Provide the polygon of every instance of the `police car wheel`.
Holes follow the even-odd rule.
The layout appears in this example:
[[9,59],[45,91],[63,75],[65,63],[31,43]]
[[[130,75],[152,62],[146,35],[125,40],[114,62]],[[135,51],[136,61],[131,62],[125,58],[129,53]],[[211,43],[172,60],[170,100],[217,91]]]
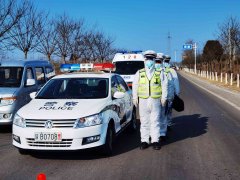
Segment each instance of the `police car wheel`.
[[136,112],[134,109],[132,113],[132,117],[129,127],[129,131],[131,132],[135,132],[137,129],[137,125]]
[[18,151],[21,155],[27,155],[28,153],[28,151],[24,149],[19,148]]
[[105,143],[103,147],[103,154],[106,155],[110,155],[112,154],[113,146],[112,148],[113,144],[114,133],[113,128],[111,124],[109,124],[107,132],[106,139]]

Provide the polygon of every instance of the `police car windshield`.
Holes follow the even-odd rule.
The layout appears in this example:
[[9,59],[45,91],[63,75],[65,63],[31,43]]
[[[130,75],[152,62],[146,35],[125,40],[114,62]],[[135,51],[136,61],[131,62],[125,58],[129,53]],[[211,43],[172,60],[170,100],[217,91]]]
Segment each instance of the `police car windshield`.
[[144,61],[119,61],[115,63],[115,67],[116,67],[115,73],[123,75],[131,75],[135,74],[138,70],[144,68]]
[[53,79],[48,82],[40,91],[37,96],[36,99],[95,99],[106,98],[108,95],[108,91],[109,83],[107,78],[65,78],[61,79]]
[[0,87],[20,87],[22,78],[23,71],[23,67],[0,67]]

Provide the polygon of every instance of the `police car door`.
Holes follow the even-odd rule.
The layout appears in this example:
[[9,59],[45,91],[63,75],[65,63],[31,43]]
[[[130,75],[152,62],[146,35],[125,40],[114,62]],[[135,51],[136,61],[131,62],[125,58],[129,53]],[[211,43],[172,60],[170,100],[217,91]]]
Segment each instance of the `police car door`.
[[131,91],[121,76],[116,76],[118,81],[119,86],[121,90],[121,91],[125,93],[125,95],[123,99],[124,103],[124,111],[126,120],[128,123],[131,119],[132,107],[132,93]]
[[118,91],[119,91],[119,84],[117,80],[116,76],[113,76],[111,80],[111,89],[113,104],[117,105],[116,106],[116,108],[115,108],[118,114],[119,120],[118,125],[122,126],[123,124],[126,120],[124,119],[125,111],[124,98],[117,99],[113,97],[114,93]]

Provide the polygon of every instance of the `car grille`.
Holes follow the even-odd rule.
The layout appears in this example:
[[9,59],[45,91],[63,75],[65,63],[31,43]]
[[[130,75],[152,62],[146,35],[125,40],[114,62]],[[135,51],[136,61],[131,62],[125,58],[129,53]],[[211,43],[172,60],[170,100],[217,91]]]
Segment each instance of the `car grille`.
[[60,142],[37,142],[33,139],[35,138],[28,138],[26,139],[29,146],[38,147],[70,147],[72,143],[73,139],[62,139],[62,141]]
[[[76,120],[77,119],[67,119],[61,120],[63,119],[59,119],[55,120],[51,120],[53,125],[52,124],[52,128],[73,128],[74,124]],[[25,120],[26,124],[26,127],[37,128],[45,128],[45,124],[47,120],[41,120],[31,119],[27,119]]]

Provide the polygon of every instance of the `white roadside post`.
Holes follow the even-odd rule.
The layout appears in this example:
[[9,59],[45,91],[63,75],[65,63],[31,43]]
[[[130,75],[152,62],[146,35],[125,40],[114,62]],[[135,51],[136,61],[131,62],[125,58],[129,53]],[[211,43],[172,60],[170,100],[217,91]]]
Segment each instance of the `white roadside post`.
[[237,86],[239,89],[239,74],[237,74]]
[[231,73],[230,82],[231,87],[233,84],[233,73]]
[[227,75],[229,74],[225,73],[225,84],[228,84],[228,79]]

